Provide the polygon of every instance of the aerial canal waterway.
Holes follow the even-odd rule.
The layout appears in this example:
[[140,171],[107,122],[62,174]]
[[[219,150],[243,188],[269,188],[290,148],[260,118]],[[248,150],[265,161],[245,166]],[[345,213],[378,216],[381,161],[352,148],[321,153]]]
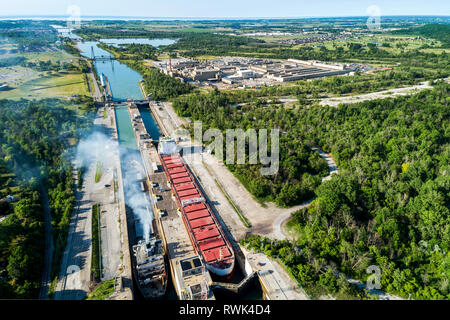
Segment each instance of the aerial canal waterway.
[[[143,96],[138,82],[143,79],[140,74],[116,60],[95,60],[94,66],[99,76],[102,72],[108,79],[115,105],[115,114],[119,143],[121,147],[121,163],[124,185],[125,201],[127,209],[132,211],[131,217],[136,223],[129,224],[129,229],[134,235],[129,239],[132,244],[138,236],[147,233],[153,217],[151,201],[147,194],[141,190],[137,176],[144,175],[142,160],[138,147],[127,106],[124,102],[128,99],[142,100]],[[152,139],[158,140],[161,134],[160,130],[148,107],[140,105],[139,109],[145,126]],[[215,292],[218,299],[245,299],[258,300],[262,298],[262,293],[259,281],[250,287],[248,291],[239,297],[220,292]],[[98,42],[84,42],[77,44],[83,56],[91,58],[93,52],[95,56],[112,57],[111,53],[98,47]],[[169,280],[167,291],[167,299],[177,299],[173,284]],[[242,272],[236,270],[233,282],[238,283],[244,278]],[[139,292],[135,289],[135,297],[142,298]]]
[[[99,60],[94,62],[94,66],[98,75],[103,73],[108,79],[114,101],[125,101],[128,99],[141,100],[143,97],[139,84],[143,77],[137,72],[116,60]],[[137,148],[134,134],[128,112],[125,106],[116,106],[116,114],[120,143],[132,148]],[[98,47],[98,42],[94,41],[81,42],[77,45],[83,56],[91,58],[92,51],[95,56],[114,57],[111,53]],[[158,140],[160,136],[160,130],[148,108],[144,107],[139,108],[146,129],[154,140]],[[156,39],[152,40],[144,39],[110,39],[112,44],[117,40],[126,41],[128,43],[141,43],[137,40],[145,41],[143,43],[149,42],[153,45],[162,45],[175,40],[167,39]],[[101,40],[106,43],[106,39]]]
[[137,145],[130,119],[128,109],[126,104],[115,105],[115,112],[117,128],[119,141],[120,146],[128,149],[137,151]]
[[[153,216],[151,201],[147,193],[143,192],[140,187],[140,177],[144,177],[145,174],[143,168],[142,159],[138,147],[127,106],[124,102],[128,99],[141,100],[143,96],[138,83],[143,79],[140,74],[116,60],[96,60],[94,64],[97,74],[104,73],[108,79],[112,94],[112,97],[115,102],[115,117],[121,156],[120,155],[121,162],[125,201],[128,219],[127,220],[131,246],[135,244],[138,237],[145,236],[150,230],[152,224]],[[153,139],[159,139],[160,133],[159,129],[148,107],[139,107],[145,127]],[[96,42],[85,42],[78,45],[84,56],[91,58],[91,51],[97,56],[104,56],[108,57],[112,56],[110,53],[98,47]],[[171,281],[169,281],[167,291],[167,298],[172,300],[177,298]],[[140,299],[144,299],[137,288],[134,292],[135,298]],[[134,288],[138,287],[135,281]]]
[[[114,100],[124,101],[129,98],[136,100],[141,100],[143,97],[138,83],[142,80],[142,76],[137,72],[116,60],[103,59],[101,60],[96,60],[94,64],[98,77],[103,73],[108,79]],[[166,45],[174,43],[176,40],[168,39],[148,39],[134,38],[132,39],[101,39],[100,42],[116,46],[123,44],[135,43],[138,44],[149,44],[157,47],[161,45]],[[96,57],[114,57],[111,53],[103,49],[98,46],[99,42],[97,41],[87,41],[85,42],[79,42],[77,46],[80,50],[82,55],[88,58],[93,58],[92,55]]]
[[[96,60],[94,64],[98,77],[103,73],[108,79],[110,86],[112,95],[115,101],[126,101],[128,98],[136,100],[141,100],[143,97],[138,83],[142,80],[142,75],[116,60]],[[92,58],[92,53],[96,56],[113,57],[111,53],[98,47],[98,42],[86,41],[88,42],[80,42],[78,45],[82,55],[88,58]]]

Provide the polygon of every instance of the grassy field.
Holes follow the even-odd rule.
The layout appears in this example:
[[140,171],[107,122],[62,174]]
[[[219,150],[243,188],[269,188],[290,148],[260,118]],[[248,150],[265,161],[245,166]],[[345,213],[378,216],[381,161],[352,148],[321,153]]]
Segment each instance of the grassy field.
[[109,280],[102,282],[102,284],[96,288],[93,292],[89,294],[86,300],[105,300],[114,293],[114,280]]
[[169,55],[167,54],[160,54],[159,56],[158,54],[158,59],[169,59]]
[[219,58],[220,57],[209,55],[199,55],[201,56],[196,56],[195,59],[202,60],[215,60]]
[[[83,73],[72,71],[68,72],[38,71],[27,67],[17,66],[0,68],[0,82],[8,85],[12,89],[0,92],[0,99],[10,99],[31,98],[40,99],[52,97],[56,97],[69,98],[73,95],[90,95],[89,88]],[[47,52],[15,54],[14,56],[22,56],[26,58],[28,62],[50,61],[55,64],[60,61],[64,61],[69,62],[75,58],[66,53],[58,51],[50,51]]]
[[91,271],[98,280],[101,276],[101,266],[100,262],[101,256],[100,248],[99,225],[100,205],[96,204],[92,206],[92,220],[91,218],[92,226],[92,244],[91,267]]
[[188,28],[184,28],[179,31],[183,32],[187,32],[200,33],[206,33],[204,32],[211,33],[216,32],[217,30],[209,28],[209,29],[200,28],[190,27]]
[[[397,36],[386,34],[388,35],[376,35],[372,37],[367,36],[343,41],[339,40],[331,40],[313,44],[316,50],[320,50],[320,47],[323,46],[330,50],[334,50],[339,47],[347,48],[347,43],[359,43],[365,45],[371,43],[388,44],[390,47],[386,47],[379,45],[378,47],[389,52],[397,54],[401,53],[402,51],[419,50],[437,50],[438,53],[444,49],[437,49],[442,45],[439,41],[428,39],[409,39],[414,37]],[[298,45],[293,47],[297,49],[305,45]],[[432,48],[421,49],[423,46],[429,46]]]
[[30,79],[25,81],[12,90],[0,92],[0,98],[7,99],[34,98],[40,99],[54,97],[65,97],[70,98],[73,94],[84,95],[89,95],[88,87],[83,74],[70,72],[62,74],[60,73],[40,73],[34,74]]
[[28,61],[36,62],[39,61],[47,61],[49,60],[53,62],[60,61],[64,62],[68,62],[75,59],[76,58],[67,53],[63,51],[48,51],[46,52],[40,52],[26,53],[16,54],[16,56],[21,56],[27,58]]
[[96,167],[96,169],[95,178],[94,178],[96,183],[98,183],[100,181],[102,174],[102,165],[100,161],[98,161]]
[[420,51],[428,53],[441,54],[443,52],[450,53],[450,48],[428,48],[424,49],[421,49]]
[[[323,47],[329,50],[335,50],[340,47],[347,51],[349,43],[359,43],[365,46],[366,45],[372,43],[378,44],[378,48],[392,53],[397,54],[413,50],[418,50],[426,52],[440,53],[444,51],[450,53],[450,49],[444,49],[438,48],[441,46],[441,42],[430,39],[416,39],[416,36],[400,36],[388,34],[378,34],[373,36],[367,36],[356,38],[352,38],[348,40],[333,40],[304,44],[300,44],[292,46],[292,49],[298,50],[305,47],[312,47],[315,51],[319,51]],[[387,44],[389,46],[383,46],[383,44]]]

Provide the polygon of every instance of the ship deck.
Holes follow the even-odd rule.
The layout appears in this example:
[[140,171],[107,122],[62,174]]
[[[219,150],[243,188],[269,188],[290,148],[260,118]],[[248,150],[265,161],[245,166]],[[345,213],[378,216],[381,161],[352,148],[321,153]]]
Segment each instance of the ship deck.
[[178,153],[170,155],[162,155],[161,158],[164,169],[170,181],[172,189],[176,198],[182,214],[184,217],[185,224],[193,243],[204,258],[206,263],[212,263],[234,259],[232,250],[227,242],[222,230],[206,200],[189,169]]
[[[172,196],[172,191],[167,182],[167,178],[162,168],[156,148],[146,139],[142,139],[147,132],[140,116],[139,108],[128,108],[132,121],[137,124],[133,126],[146,173],[147,182],[152,203],[154,215],[165,246],[175,288],[179,297],[183,299],[189,288],[197,286],[202,283],[211,284],[211,279],[208,273],[191,274],[187,277],[183,276],[180,261],[192,258],[198,256],[191,242],[188,234],[178,210],[178,206],[175,200]],[[215,299],[211,289],[206,299]],[[154,162],[158,167],[158,171],[154,172],[152,164]]]

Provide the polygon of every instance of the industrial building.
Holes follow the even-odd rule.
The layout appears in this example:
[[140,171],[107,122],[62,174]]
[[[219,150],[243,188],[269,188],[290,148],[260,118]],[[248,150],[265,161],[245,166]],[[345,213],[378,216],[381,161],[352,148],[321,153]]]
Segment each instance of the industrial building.
[[220,59],[214,60],[201,61],[188,59],[169,59],[168,61],[154,62],[153,64],[167,74],[181,79],[186,82],[192,82],[196,85],[201,86],[213,85],[220,88],[227,85],[225,88],[239,87],[259,87],[265,85],[271,85],[283,82],[293,81],[331,76],[348,74],[354,70],[350,65],[339,63],[331,63],[312,60],[307,61],[294,59],[285,60],[235,57],[221,57]]
[[192,80],[201,81],[213,81],[219,79],[221,72],[219,69],[213,68],[205,68],[199,69],[201,68],[196,68],[190,73]]

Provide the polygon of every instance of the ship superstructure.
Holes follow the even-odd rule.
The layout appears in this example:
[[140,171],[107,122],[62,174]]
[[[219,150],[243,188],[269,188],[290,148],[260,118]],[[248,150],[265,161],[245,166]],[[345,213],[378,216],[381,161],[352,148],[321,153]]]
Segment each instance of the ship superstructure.
[[164,251],[162,240],[155,237],[152,237],[147,240],[139,240],[137,244],[133,246],[133,250],[135,266],[135,274],[138,285],[144,297],[148,299],[160,299],[165,295],[167,283],[167,277],[164,256],[165,252]]

